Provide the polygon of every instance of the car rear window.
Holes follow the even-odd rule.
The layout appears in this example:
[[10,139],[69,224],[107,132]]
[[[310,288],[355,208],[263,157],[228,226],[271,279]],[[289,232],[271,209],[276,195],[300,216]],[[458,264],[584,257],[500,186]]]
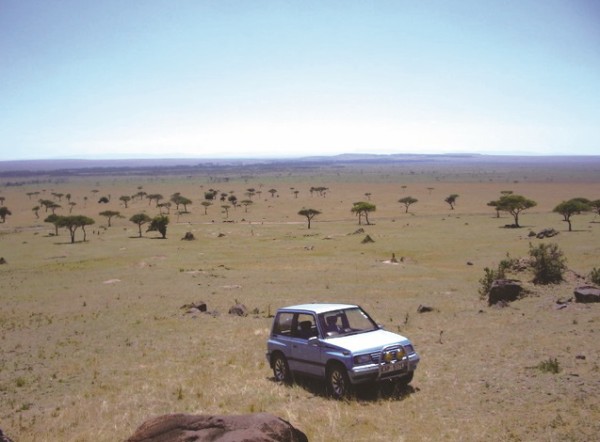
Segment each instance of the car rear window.
[[277,315],[274,321],[272,333],[275,335],[282,335],[291,336],[291,330],[293,317],[293,313],[282,312]]

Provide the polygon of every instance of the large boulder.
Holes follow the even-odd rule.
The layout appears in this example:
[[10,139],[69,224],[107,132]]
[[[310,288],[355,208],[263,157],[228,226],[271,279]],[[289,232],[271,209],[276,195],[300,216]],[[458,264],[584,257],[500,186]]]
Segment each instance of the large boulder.
[[2,429],[0,429],[0,442],[13,442],[12,439],[11,439],[3,433]]
[[261,413],[257,414],[235,415],[200,415],[174,414],[155,417],[143,423],[126,442],[203,442],[207,441],[224,442],[249,441],[256,442],[308,442],[307,436],[284,420],[268,413]]
[[514,301],[520,298],[523,293],[523,288],[520,281],[511,279],[501,279],[493,281],[488,296],[488,304],[493,305],[501,302],[506,303]]
[[230,308],[228,312],[230,315],[241,316],[243,317],[248,316],[248,309],[244,304],[238,303],[231,307]]
[[575,301],[581,303],[591,303],[600,302],[600,288],[593,286],[580,286],[575,289],[574,292],[575,297]]

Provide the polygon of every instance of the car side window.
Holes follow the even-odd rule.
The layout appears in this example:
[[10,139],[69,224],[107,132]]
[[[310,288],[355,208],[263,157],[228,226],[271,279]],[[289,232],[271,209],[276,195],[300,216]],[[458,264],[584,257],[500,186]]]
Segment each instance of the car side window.
[[297,318],[296,327],[294,332],[294,336],[300,338],[304,339],[308,339],[311,337],[317,337],[318,333],[315,320],[313,316],[309,314],[299,313]]
[[272,334],[276,335],[291,336],[293,317],[293,313],[288,313],[284,312],[277,315],[274,322]]

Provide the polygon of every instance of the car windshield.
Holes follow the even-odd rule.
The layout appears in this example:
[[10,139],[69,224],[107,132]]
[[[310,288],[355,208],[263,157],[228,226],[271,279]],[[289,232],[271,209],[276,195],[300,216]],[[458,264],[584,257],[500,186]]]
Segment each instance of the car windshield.
[[345,309],[332,311],[320,314],[319,318],[325,337],[335,337],[371,331],[378,329],[377,325],[361,308],[356,307]]

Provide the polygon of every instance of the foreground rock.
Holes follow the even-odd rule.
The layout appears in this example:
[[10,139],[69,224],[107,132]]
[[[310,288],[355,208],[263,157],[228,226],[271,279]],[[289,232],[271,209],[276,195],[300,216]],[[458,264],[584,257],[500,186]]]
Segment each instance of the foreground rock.
[[520,282],[521,281],[509,279],[500,279],[493,282],[488,295],[488,305],[494,305],[500,303],[506,303],[514,301],[520,298],[523,294],[523,288]]
[[13,442],[12,439],[11,439],[3,433],[2,429],[0,429],[0,442]]
[[575,297],[575,301],[579,303],[595,303],[600,302],[600,288],[593,286],[580,286],[575,289],[574,292]]
[[227,442],[245,441],[266,442],[308,442],[306,435],[287,422],[271,414],[265,413],[237,415],[197,415],[177,414],[165,415],[153,418],[143,423],[126,442],[202,442],[206,441]]

